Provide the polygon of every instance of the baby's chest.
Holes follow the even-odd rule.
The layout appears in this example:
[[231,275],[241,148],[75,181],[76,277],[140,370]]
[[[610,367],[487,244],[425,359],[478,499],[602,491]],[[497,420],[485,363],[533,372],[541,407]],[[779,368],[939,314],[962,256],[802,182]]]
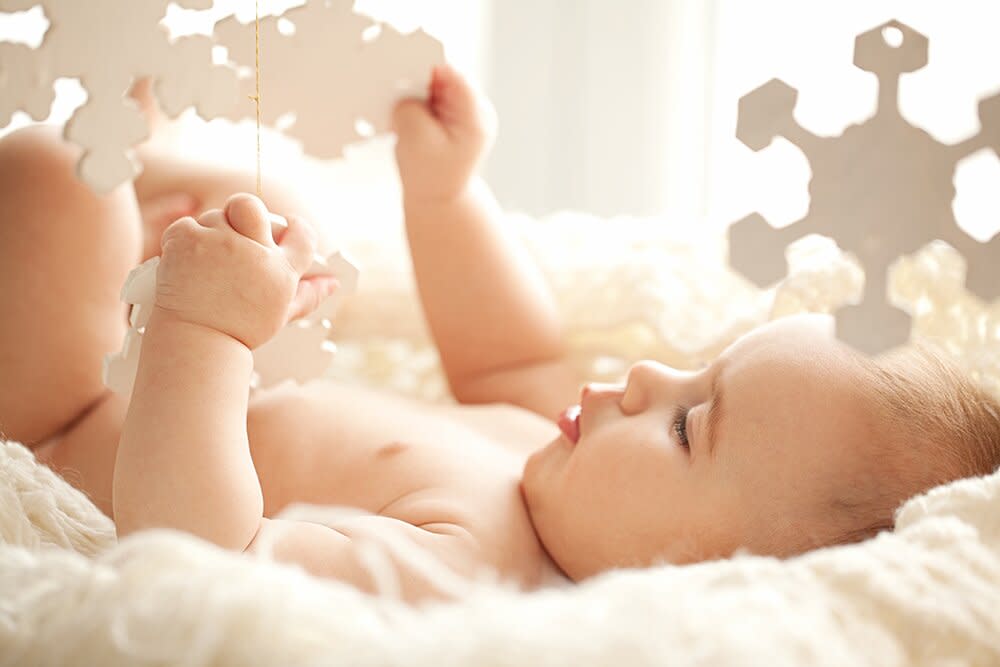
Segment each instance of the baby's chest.
[[291,502],[345,505],[388,516],[399,502],[432,494],[481,497],[486,488],[505,494],[516,487],[526,454],[544,444],[551,431],[533,422],[519,423],[509,414],[504,414],[508,427],[506,432],[486,410],[470,410],[468,419],[463,419],[463,408],[433,406],[383,392],[331,382],[317,382],[301,387],[287,386],[253,398],[247,424],[251,450],[264,493],[266,514],[273,514]]

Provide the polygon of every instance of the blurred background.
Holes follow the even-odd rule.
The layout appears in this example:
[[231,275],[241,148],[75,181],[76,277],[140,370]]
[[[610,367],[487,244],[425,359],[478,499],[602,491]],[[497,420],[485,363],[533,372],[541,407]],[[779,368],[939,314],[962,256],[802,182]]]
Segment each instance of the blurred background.
[[[444,42],[448,59],[478,82],[495,104],[501,121],[499,139],[484,172],[505,208],[538,216],[567,208],[599,215],[657,216],[720,227],[757,209],[778,227],[795,221],[806,213],[809,166],[799,150],[781,139],[757,155],[734,138],[738,98],[775,76],[800,90],[795,119],[814,134],[836,135],[875,112],[876,78],[852,65],[854,36],[895,17],[930,38],[930,65],[902,79],[899,98],[904,117],[942,142],[953,143],[979,131],[976,100],[1000,88],[1000,3],[995,0],[755,0],[357,0],[356,9],[407,31],[420,26]],[[320,178],[352,183],[339,194],[366,206],[395,207],[391,139],[378,139],[350,149],[345,160],[326,165]],[[956,213],[962,226],[984,239],[1000,227],[1000,161],[992,151],[983,151],[962,162],[956,176]],[[174,36],[209,32],[214,21],[235,11],[242,20],[253,20],[252,0],[216,0],[213,10],[195,13],[171,6],[164,22]],[[190,150],[250,160],[249,126],[233,132],[213,121],[189,144]],[[0,39],[38,44],[47,24],[41,9],[0,16]],[[75,81],[62,80],[51,120],[61,123],[87,96]],[[284,161],[296,155],[272,137],[265,153],[266,172],[287,173]],[[283,11],[302,0],[261,0],[264,14]],[[8,131],[30,121],[21,113]]]

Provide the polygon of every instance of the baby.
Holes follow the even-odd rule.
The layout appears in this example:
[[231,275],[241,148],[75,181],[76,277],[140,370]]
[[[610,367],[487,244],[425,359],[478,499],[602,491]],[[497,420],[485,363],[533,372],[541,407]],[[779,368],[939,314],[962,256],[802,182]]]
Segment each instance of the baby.
[[[420,298],[457,405],[434,405],[331,381],[281,386],[248,396],[253,350],[291,319],[308,314],[337,285],[321,278],[302,279],[317,243],[307,224],[293,215],[285,232],[272,231],[263,201],[248,195],[231,196],[224,207],[177,220],[163,232],[157,294],[130,403],[100,388],[100,357],[119,348],[126,322],[116,292],[156,227],[142,226],[131,188],[97,199],[68,173],[75,156],[35,132],[17,134],[0,143],[0,305],[8,320],[0,331],[0,425],[113,514],[120,537],[148,528],[178,528],[235,551],[268,550],[274,557],[373,592],[379,588],[363,551],[367,540],[414,544],[458,574],[473,576],[485,568],[529,590],[613,569],[724,558],[740,550],[783,557],[824,545],[860,540],[892,527],[894,509],[906,498],[941,482],[993,471],[1000,462],[1000,407],[941,359],[921,349],[871,361],[833,339],[826,317],[804,316],[774,322],[742,337],[705,369],[684,373],[652,361],[634,364],[621,385],[580,384],[569,366],[557,312],[538,273],[503,227],[498,207],[474,173],[493,139],[495,121],[487,103],[450,67],[435,69],[428,100],[401,102],[394,115],[406,226]],[[427,571],[390,550],[402,597],[414,601],[442,594]],[[357,512],[326,525],[273,517],[292,502],[357,507]]]

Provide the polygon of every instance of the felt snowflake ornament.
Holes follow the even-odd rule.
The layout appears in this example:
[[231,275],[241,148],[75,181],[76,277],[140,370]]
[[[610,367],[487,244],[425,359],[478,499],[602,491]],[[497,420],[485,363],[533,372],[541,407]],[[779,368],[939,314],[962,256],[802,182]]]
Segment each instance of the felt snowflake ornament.
[[[140,169],[129,156],[130,148],[148,138],[148,124],[136,104],[125,96],[133,82],[143,77],[155,77],[154,91],[165,113],[172,118],[192,104],[205,119],[233,112],[238,90],[236,74],[230,67],[212,65],[210,37],[190,36],[169,42],[167,30],[160,23],[170,2],[163,0],[0,0],[0,12],[24,11],[42,4],[50,26],[38,50],[20,44],[0,43],[0,128],[9,124],[13,112],[21,108],[37,121],[46,118],[54,98],[54,81],[60,77],[77,78],[88,93],[88,101],[77,110],[65,126],[65,138],[85,148],[78,167],[80,178],[99,193],[106,193],[118,185],[134,178]],[[177,0],[177,4],[189,9],[211,8],[212,0]]]
[[[262,116],[265,123],[273,126],[281,120],[291,120],[284,132],[302,142],[304,151],[318,158],[339,158],[345,145],[391,129],[391,111],[396,101],[405,96],[425,97],[433,66],[444,61],[442,44],[421,30],[406,34],[353,12],[353,0],[313,0],[280,16],[260,19],[261,44]],[[255,96],[255,25],[239,23],[234,16],[218,22],[213,32],[218,43],[227,48],[230,61],[244,74],[242,100]],[[235,119],[256,114],[252,104],[245,104]]]
[[876,353],[907,341],[911,328],[911,317],[888,302],[888,274],[895,261],[938,239],[946,242],[962,253],[966,261],[966,288],[982,299],[992,300],[1000,296],[1000,234],[981,244],[957,226],[952,208],[955,192],[953,178],[957,161],[987,146],[1000,153],[1000,93],[981,100],[978,108],[982,129],[977,135],[955,145],[940,144],[926,132],[907,123],[898,110],[897,97],[899,76],[927,65],[928,39],[902,23],[891,21],[856,37],[853,64],[878,76],[880,101],[875,115],[863,123],[849,127],[838,137],[817,137],[796,124],[793,117],[797,91],[776,78],[740,99],[737,137],[756,152],[768,146],[776,136],[782,136],[803,150],[811,164],[810,207],[805,218],[783,229],[773,229],[757,212],[730,226],[730,264],[760,286],[771,284],[785,273],[784,251],[788,244],[812,232],[835,239],[842,249],[854,255],[866,272],[862,301],[836,311],[837,334],[841,339],[868,353]]

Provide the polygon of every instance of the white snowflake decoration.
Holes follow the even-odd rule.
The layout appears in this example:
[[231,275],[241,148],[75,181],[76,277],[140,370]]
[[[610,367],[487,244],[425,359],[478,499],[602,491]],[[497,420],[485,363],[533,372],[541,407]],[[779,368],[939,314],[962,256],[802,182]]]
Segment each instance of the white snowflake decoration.
[[[263,81],[263,121],[270,126],[293,115],[294,119],[284,132],[302,142],[305,152],[319,158],[339,158],[345,145],[391,129],[391,111],[395,102],[403,97],[424,97],[433,66],[444,62],[442,44],[420,30],[406,35],[353,11],[353,0],[312,0],[303,6],[288,10],[282,17],[268,17],[261,20],[261,74]],[[228,50],[230,61],[244,72],[242,100],[254,96],[256,81],[252,73],[255,62],[254,24],[240,24],[234,16],[217,23],[214,32],[216,40]],[[254,105],[243,104],[241,117],[251,117],[255,112]],[[367,133],[361,133],[359,121],[368,123]]]
[[[37,121],[46,117],[53,102],[56,78],[78,78],[89,99],[66,124],[65,137],[86,149],[77,170],[82,180],[102,194],[138,175],[139,167],[130,156],[131,147],[148,138],[147,120],[126,93],[136,80],[153,77],[153,92],[165,114],[173,118],[192,104],[203,118],[225,117],[235,119],[257,116],[255,106],[246,99],[256,92],[254,24],[240,25],[233,16],[218,23],[213,37],[184,37],[172,42],[161,23],[170,0],[0,0],[0,12],[24,11],[42,5],[51,26],[38,50],[19,44],[0,43],[0,128],[9,124],[13,112],[21,108]],[[320,158],[338,157],[345,145],[390,129],[391,108],[401,97],[425,95],[433,65],[444,62],[442,44],[420,31],[405,35],[353,12],[353,0],[313,0],[280,16],[261,20],[263,121],[272,124],[291,113],[295,117],[287,133],[303,142],[304,150]],[[342,285],[310,318],[287,326],[275,339],[255,351],[255,385],[268,386],[288,377],[301,382],[324,374],[335,348],[327,339],[331,321],[345,296],[356,290],[358,271],[341,253],[317,261],[311,271],[334,274]],[[104,381],[113,390],[130,395],[134,381],[143,333],[154,296],[157,259],[135,268],[122,289],[122,299],[134,306],[121,352],[104,359]],[[211,49],[217,44],[227,47],[230,63],[214,66]],[[213,0],[176,0],[185,9],[210,9]],[[368,133],[360,132],[359,120],[368,124]]]
[[[328,275],[335,277],[339,283],[338,289],[322,303],[316,313],[306,319],[290,323],[271,340],[254,351],[254,387],[267,387],[289,378],[301,383],[323,376],[332,360],[336,345],[327,340],[330,330],[330,321],[344,298],[356,291],[359,273],[355,265],[339,251],[326,258],[317,257],[305,276]],[[129,321],[130,325],[120,353],[106,356],[103,367],[103,380],[106,386],[116,392],[127,396],[131,395],[138,367],[144,329],[149,320],[155,298],[156,280],[159,257],[154,257],[131,271],[126,280],[121,293],[122,301],[132,305]],[[275,216],[277,224],[288,224]]]
[[[936,240],[943,240],[961,252],[966,261],[966,287],[980,298],[992,300],[1000,296],[1000,235],[982,244],[957,227],[951,205],[955,195],[953,177],[957,161],[982,148],[991,147],[1000,154],[1000,93],[979,101],[980,134],[954,146],[940,144],[926,132],[907,123],[898,112],[897,97],[899,75],[920,69],[927,64],[928,39],[905,25],[894,20],[856,37],[854,65],[878,76],[881,102],[875,115],[862,124],[848,127],[840,137],[816,137],[796,124],[793,117],[797,91],[776,78],[740,99],[737,137],[753,150],[762,150],[778,135],[786,138],[807,153],[813,172],[810,188],[810,210],[804,219],[787,227],[774,230],[757,212],[733,224],[729,232],[731,265],[762,287],[782,277],[786,245],[812,232],[834,238],[841,248],[853,254],[865,270],[865,287],[861,301],[836,312],[838,337],[871,354],[905,342],[911,331],[911,317],[889,303],[887,291],[889,269],[896,261]],[[903,42],[891,46],[886,40],[887,30],[898,30]]]
[[[51,24],[39,49],[18,44],[0,43],[0,128],[10,123],[12,113],[21,108],[37,121],[46,118],[54,98],[53,83],[60,77],[77,78],[88,93],[88,101],[76,111],[65,127],[65,138],[86,149],[78,168],[81,179],[101,194],[138,175],[139,168],[129,155],[130,148],[148,138],[148,124],[136,104],[124,96],[134,81],[146,77],[156,77],[155,93],[166,113],[173,117],[192,104],[207,119],[232,111],[238,88],[236,74],[231,68],[211,65],[212,39],[201,36],[184,37],[171,44],[166,29],[160,25],[169,0],[0,0],[0,12],[24,11],[41,4]],[[178,4],[189,9],[211,8],[212,0],[179,0]]]
[[[256,116],[254,104],[247,99],[255,93],[255,25],[241,25],[233,16],[218,23],[213,37],[187,36],[172,42],[161,23],[170,0],[0,0],[0,12],[18,12],[42,6],[51,25],[38,50],[21,44],[0,43],[0,128],[9,124],[14,111],[22,109],[37,121],[47,117],[54,98],[54,81],[58,78],[78,78],[89,99],[67,123],[64,137],[86,149],[79,166],[80,178],[100,194],[134,178],[141,169],[130,156],[131,148],[149,137],[148,126],[137,105],[125,95],[135,80],[154,77],[153,93],[168,116],[173,118],[192,105],[204,119],[223,117],[237,120]],[[314,0],[279,17],[267,17],[261,20],[263,121],[271,125],[290,113],[296,117],[287,134],[302,141],[305,151],[319,158],[340,157],[344,145],[390,129],[390,113],[395,102],[405,96],[424,96],[433,66],[444,61],[442,44],[420,31],[405,35],[353,12],[351,0]],[[214,66],[211,49],[216,43],[228,47],[231,63]],[[179,5],[188,9],[209,9],[213,0],[178,0]],[[279,20],[295,28],[292,35],[281,34]],[[358,120],[368,123],[368,133],[359,132]]]

